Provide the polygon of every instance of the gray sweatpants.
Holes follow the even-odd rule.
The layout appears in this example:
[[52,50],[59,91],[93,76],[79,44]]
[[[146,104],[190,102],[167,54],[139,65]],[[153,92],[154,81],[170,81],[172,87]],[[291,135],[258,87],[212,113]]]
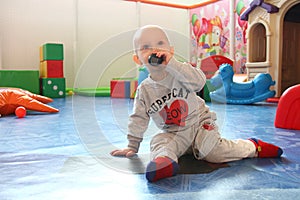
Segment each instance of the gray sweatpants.
[[222,138],[215,123],[215,117],[212,121],[211,117],[212,113],[208,113],[210,117],[207,118],[198,124],[193,125],[192,127],[183,131],[171,133],[160,133],[154,136],[152,140],[150,145],[151,155],[151,160],[161,156],[166,156],[172,159],[177,162],[179,157],[185,154],[189,153],[193,153],[196,159],[203,160],[210,162],[216,163],[220,163],[238,160],[245,158],[251,157],[255,157],[256,152],[256,148],[252,141],[239,139],[235,140],[229,140]]

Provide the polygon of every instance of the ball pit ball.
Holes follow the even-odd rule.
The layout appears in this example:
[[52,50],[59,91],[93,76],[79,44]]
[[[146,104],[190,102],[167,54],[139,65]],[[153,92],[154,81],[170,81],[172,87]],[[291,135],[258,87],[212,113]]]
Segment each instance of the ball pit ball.
[[26,116],[26,108],[22,106],[18,106],[20,107],[17,107],[15,111],[15,115],[19,118],[22,118]]
[[74,93],[71,89],[69,92],[68,90],[68,95],[70,96],[74,95]]

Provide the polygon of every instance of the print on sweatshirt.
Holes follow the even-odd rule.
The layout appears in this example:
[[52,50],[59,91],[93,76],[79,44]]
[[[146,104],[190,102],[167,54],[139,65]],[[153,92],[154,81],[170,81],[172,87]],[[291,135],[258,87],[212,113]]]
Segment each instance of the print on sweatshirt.
[[188,105],[185,99],[187,99],[190,93],[190,91],[184,88],[173,88],[170,93],[161,97],[161,98],[157,99],[151,104],[150,108],[147,112],[149,115],[158,112],[164,121],[166,125],[170,125],[175,124],[179,126],[185,126],[185,120],[188,115]]

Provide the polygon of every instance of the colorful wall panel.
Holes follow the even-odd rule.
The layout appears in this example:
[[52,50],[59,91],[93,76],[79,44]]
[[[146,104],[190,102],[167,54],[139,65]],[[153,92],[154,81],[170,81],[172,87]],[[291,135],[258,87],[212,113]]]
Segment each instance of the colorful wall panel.
[[[201,7],[192,9],[190,11],[190,35],[192,43],[191,46],[191,56],[190,61],[193,63],[197,63],[197,60],[213,55],[222,55],[230,58],[230,45],[234,44],[234,69],[236,73],[245,73],[246,53],[246,40],[245,36],[247,27],[247,22],[239,19],[240,14],[244,11],[249,4],[250,0],[239,0],[235,1],[235,9],[230,11],[230,0],[221,1]],[[230,42],[230,29],[234,27],[235,40]],[[234,18],[235,16],[234,24],[230,24],[230,13],[234,12]]]

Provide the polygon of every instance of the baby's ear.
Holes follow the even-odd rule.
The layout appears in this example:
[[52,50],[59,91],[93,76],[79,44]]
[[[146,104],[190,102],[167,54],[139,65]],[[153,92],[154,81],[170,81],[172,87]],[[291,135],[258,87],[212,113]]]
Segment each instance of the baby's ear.
[[134,54],[133,57],[134,62],[139,65],[142,65],[142,62],[141,62],[136,54]]
[[170,48],[170,52],[172,55],[173,57],[174,53],[174,47],[172,45]]

